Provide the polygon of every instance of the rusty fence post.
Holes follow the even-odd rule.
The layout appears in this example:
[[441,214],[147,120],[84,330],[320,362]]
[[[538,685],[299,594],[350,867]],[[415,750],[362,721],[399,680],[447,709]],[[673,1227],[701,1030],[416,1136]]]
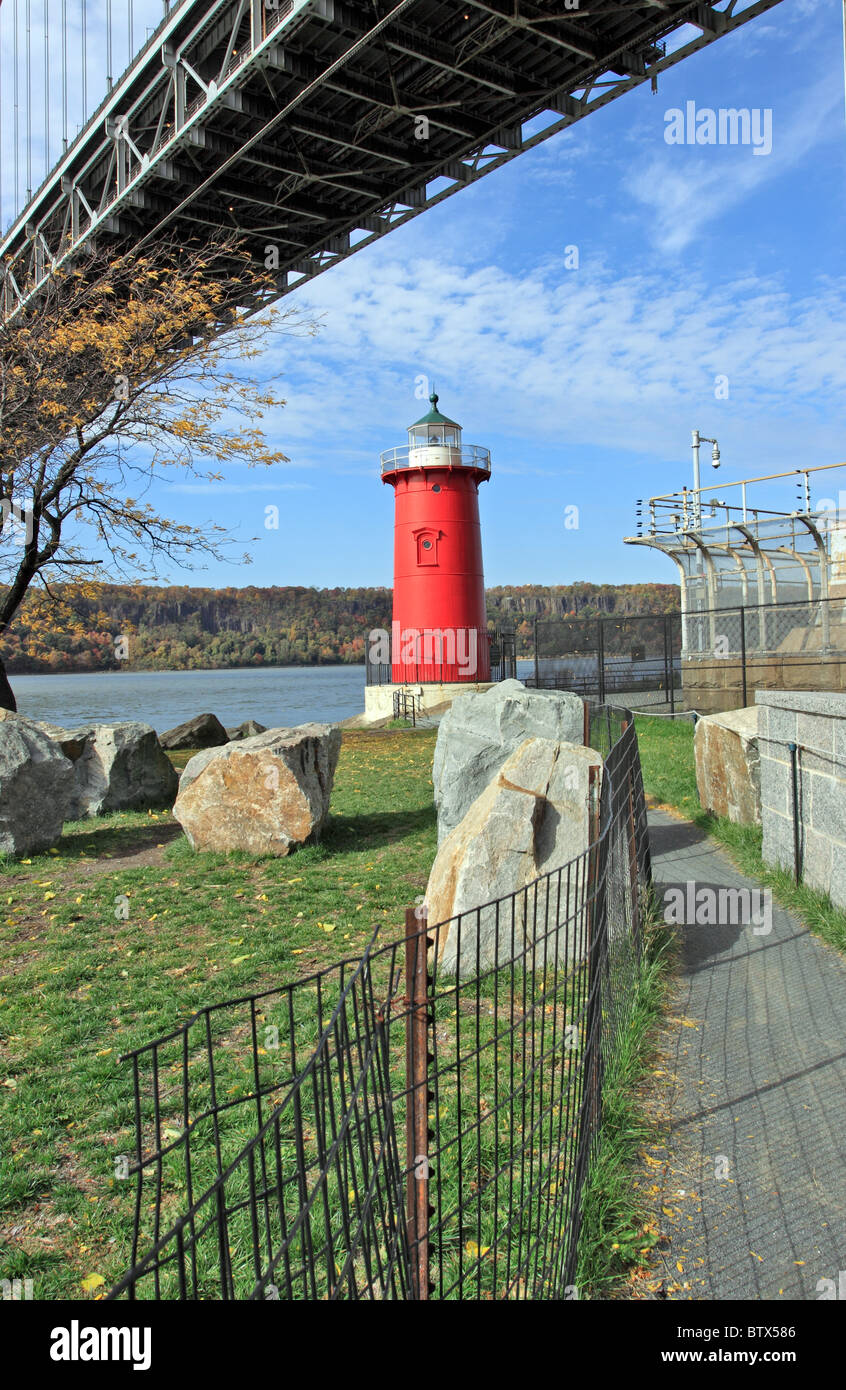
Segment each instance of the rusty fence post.
[[[632,918],[632,930],[639,955],[641,947],[640,890],[637,842],[637,834],[634,809],[633,768],[633,757],[630,749],[626,758],[626,779],[628,794],[628,818],[629,870]],[[624,734],[630,727],[629,720],[622,720],[622,727]]]
[[601,1113],[603,1064],[601,1030],[602,999],[603,933],[606,929],[603,911],[603,877],[608,869],[603,857],[601,810],[601,775],[599,765],[588,766],[588,783],[591,830],[591,842],[588,851],[588,911],[587,991],[584,1047],[582,1060],[585,1091],[588,1098],[588,1148],[600,1123]]
[[430,940],[427,934],[425,916],[418,917],[416,908],[407,908],[405,919],[405,948],[407,1013],[406,1034],[407,1162],[406,1216],[411,1272],[411,1299],[428,1301],[430,1291],[429,1268],[429,1101],[430,1097],[428,1070],[429,982],[427,957]]

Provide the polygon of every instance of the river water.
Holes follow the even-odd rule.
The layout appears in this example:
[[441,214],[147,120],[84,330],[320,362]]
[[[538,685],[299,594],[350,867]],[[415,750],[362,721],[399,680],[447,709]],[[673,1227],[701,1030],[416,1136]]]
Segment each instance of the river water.
[[[159,734],[201,713],[214,713],[224,726],[235,726],[250,718],[270,728],[292,726],[311,721],[335,723],[364,711],[365,667],[359,666],[250,668],[219,670],[147,672],[122,671],[86,674],[20,675],[9,677],[21,715],[70,728],[81,723],[135,720],[150,724]],[[518,661],[518,676],[523,680],[534,669],[531,661]]]
[[336,722],[363,711],[365,671],[363,666],[289,667],[190,671],[136,672],[127,671],[90,674],[22,675],[10,677],[21,715],[67,727],[83,723],[141,720],[161,733],[198,714],[211,711],[227,727],[252,718],[269,728],[296,725],[311,721]]

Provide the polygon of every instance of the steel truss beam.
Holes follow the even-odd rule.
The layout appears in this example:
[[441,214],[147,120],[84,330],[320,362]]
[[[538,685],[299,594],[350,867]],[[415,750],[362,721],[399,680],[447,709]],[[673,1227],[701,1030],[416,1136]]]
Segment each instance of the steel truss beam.
[[[197,238],[198,228],[235,227],[264,256],[266,238],[279,245],[278,295],[286,293],[634,88],[778,4],[779,0],[616,0],[585,0],[579,10],[565,9],[559,0],[320,0],[227,0],[181,0],[169,13],[0,243],[2,312],[13,313],[54,270],[90,242],[112,238],[117,249],[152,244],[166,232]],[[699,32],[668,54],[667,41],[691,27]]]

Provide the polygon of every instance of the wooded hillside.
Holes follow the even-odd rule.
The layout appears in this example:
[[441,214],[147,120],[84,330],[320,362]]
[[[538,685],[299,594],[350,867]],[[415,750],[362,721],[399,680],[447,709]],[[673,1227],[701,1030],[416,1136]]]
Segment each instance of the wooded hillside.
[[[392,594],[389,588],[356,588],[254,587],[214,589],[103,584],[82,592],[67,586],[54,586],[58,606],[41,594],[30,595],[0,649],[9,673],[71,672],[127,668],[155,670],[240,667],[252,665],[307,665],[363,662],[367,635],[372,628],[390,626]],[[534,617],[561,616],[588,617],[676,611],[679,605],[679,588],[670,584],[596,585],[581,582],[562,586],[523,585],[494,587],[487,591],[489,619],[516,626],[519,652],[526,650]]]

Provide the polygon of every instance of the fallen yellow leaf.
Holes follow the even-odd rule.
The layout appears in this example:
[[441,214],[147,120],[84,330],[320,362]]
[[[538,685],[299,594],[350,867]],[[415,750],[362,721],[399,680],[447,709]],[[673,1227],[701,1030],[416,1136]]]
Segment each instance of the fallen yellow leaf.
[[490,1247],[480,1247],[474,1240],[468,1240],[465,1246],[466,1253],[472,1258],[480,1258],[489,1252]]

